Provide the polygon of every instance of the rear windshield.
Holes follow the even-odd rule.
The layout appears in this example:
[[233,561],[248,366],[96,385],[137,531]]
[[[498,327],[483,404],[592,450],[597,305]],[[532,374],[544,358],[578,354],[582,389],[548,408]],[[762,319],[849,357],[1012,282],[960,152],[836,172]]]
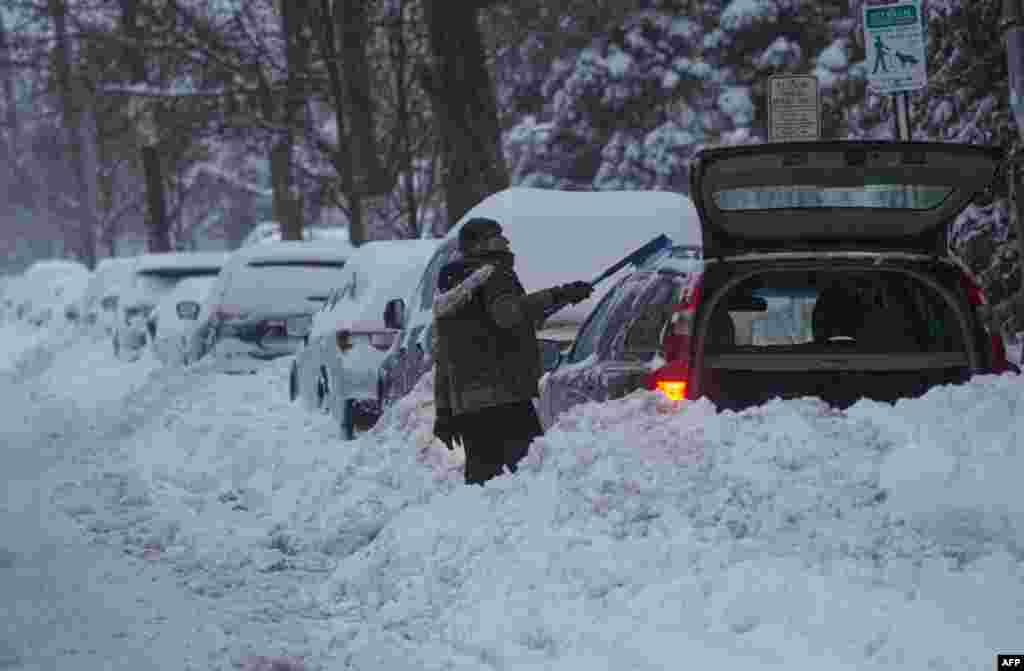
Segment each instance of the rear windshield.
[[825,187],[814,185],[787,185],[730,189],[715,192],[713,197],[717,208],[725,211],[788,209],[843,208],[929,210],[940,206],[952,192],[952,187],[897,184],[866,184],[853,187]]
[[244,311],[253,310],[276,312],[312,313],[321,307],[325,297],[344,280],[342,262],[313,260],[301,262],[252,262],[243,267],[229,279],[225,302]]
[[136,275],[135,288],[141,292],[144,297],[158,297],[172,289],[183,280],[196,277],[216,277],[220,270],[216,268],[201,267],[197,268],[178,268],[140,272]]

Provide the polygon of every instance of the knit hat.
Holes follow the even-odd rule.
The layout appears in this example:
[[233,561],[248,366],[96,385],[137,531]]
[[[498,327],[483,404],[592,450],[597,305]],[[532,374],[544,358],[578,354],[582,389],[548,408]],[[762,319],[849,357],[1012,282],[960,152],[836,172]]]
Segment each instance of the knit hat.
[[471,252],[475,246],[482,241],[494,236],[501,234],[502,228],[498,222],[489,218],[477,217],[469,220],[464,224],[459,233],[459,245],[460,251],[464,254]]

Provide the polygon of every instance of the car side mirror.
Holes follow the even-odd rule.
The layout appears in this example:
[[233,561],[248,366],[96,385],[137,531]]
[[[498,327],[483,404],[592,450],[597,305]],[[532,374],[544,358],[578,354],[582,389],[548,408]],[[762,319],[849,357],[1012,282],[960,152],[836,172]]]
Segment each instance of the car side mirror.
[[179,301],[176,306],[176,312],[179,319],[186,320],[197,320],[200,310],[200,304],[195,301],[186,301]]
[[563,343],[557,340],[545,339],[539,339],[538,342],[540,348],[542,368],[544,372],[549,372],[555,370],[562,363],[562,349]]
[[386,303],[383,318],[386,328],[399,330],[403,328],[406,320],[406,313],[405,304],[403,299],[398,298],[390,300]]

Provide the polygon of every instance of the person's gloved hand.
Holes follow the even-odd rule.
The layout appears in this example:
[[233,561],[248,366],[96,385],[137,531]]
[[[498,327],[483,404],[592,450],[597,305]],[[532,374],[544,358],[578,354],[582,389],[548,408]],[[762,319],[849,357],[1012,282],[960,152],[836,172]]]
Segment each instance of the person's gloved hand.
[[459,437],[455,427],[455,421],[450,409],[445,408],[438,409],[433,429],[433,434],[450,450],[454,450],[454,440]]
[[593,287],[590,283],[582,281],[578,281],[567,284],[558,287],[558,294],[561,302],[578,303],[589,298],[593,291]]

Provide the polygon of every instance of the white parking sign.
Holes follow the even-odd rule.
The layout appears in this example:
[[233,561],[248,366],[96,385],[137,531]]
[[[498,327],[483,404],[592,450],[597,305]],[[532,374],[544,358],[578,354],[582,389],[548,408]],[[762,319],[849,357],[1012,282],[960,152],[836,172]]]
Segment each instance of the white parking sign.
[[768,90],[769,124],[769,140],[773,142],[816,140],[820,138],[820,97],[817,77],[810,75],[781,75],[770,77]]
[[863,8],[863,22],[869,87],[875,92],[881,94],[890,94],[921,89],[927,84],[926,52],[920,0],[899,0],[886,4],[865,4]]

